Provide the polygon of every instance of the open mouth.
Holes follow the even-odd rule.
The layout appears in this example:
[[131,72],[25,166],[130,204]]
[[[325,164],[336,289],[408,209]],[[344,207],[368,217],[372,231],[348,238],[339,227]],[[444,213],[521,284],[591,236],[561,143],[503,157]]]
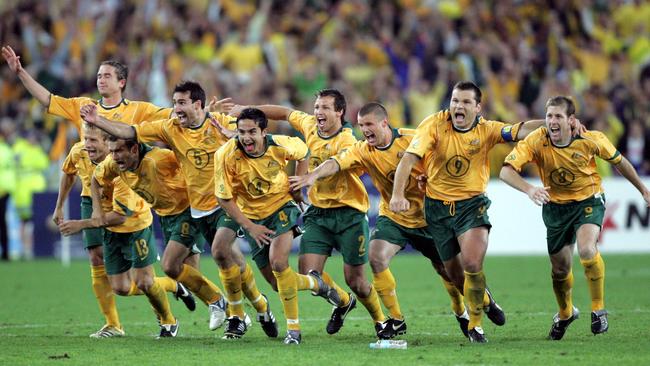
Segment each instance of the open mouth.
[[461,112],[456,112],[454,115],[454,120],[461,123],[465,121],[465,114]]
[[243,142],[242,145],[244,149],[247,153],[251,153],[254,151],[255,147],[255,146],[254,142],[249,143]]
[[373,144],[376,142],[376,135],[372,133],[369,133],[364,135],[368,143]]
[[186,114],[182,112],[179,112],[175,114],[179,120],[182,124],[187,124],[187,116]]
[[326,121],[326,118],[318,117],[317,118],[317,123],[318,127],[322,127],[321,128],[325,125]]

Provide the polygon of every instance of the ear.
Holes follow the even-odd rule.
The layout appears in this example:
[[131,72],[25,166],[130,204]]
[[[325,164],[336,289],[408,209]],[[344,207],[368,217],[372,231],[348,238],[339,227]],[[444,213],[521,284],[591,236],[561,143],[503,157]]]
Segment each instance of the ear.
[[124,79],[120,80],[118,80],[118,85],[119,85],[121,90],[123,90],[126,84],[126,80]]
[[481,103],[477,103],[477,113],[478,115],[481,111]]

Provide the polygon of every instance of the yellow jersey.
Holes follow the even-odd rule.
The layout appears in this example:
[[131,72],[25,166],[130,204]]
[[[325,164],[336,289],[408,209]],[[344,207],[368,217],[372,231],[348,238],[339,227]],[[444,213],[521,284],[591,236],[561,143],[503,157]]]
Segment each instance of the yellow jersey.
[[426,191],[426,195],[432,199],[454,201],[469,199],[485,192],[489,178],[489,165],[488,152],[496,144],[514,141],[522,123],[511,125],[502,122],[486,120],[482,117],[478,117],[470,129],[466,131],[460,131],[454,127],[451,118],[450,112],[446,110],[433,114],[422,121],[416,130],[416,135],[406,151],[424,159],[426,153],[431,153],[430,159],[426,159],[426,168],[428,179]]
[[366,141],[358,142],[353,146],[341,152],[332,158],[338,163],[341,170],[360,168],[368,173],[380,194],[379,215],[384,216],[401,225],[410,228],[418,228],[426,226],[423,207],[424,193],[418,189],[416,177],[425,173],[421,162],[415,165],[411,173],[405,191],[405,197],[410,203],[410,210],[398,214],[390,210],[389,204],[392,193],[396,168],[415,134],[415,129],[392,129],[393,134],[390,145],[381,148],[370,146]]
[[304,142],[296,137],[266,134],[266,151],[260,157],[253,157],[247,154],[241,146],[238,139],[232,139],[221,148],[215,156],[215,190],[217,198],[226,199],[235,199],[238,206],[244,215],[250,219],[257,220],[265,218],[271,215],[292,199],[289,190],[289,182],[285,168],[289,160],[304,160],[308,154],[308,149]]
[[104,228],[112,232],[123,233],[132,233],[143,229],[152,224],[153,218],[149,205],[132,190],[127,185],[121,178],[107,179],[103,179],[105,166],[99,164],[95,170],[94,176],[101,187],[101,198],[102,208],[105,213],[113,211],[126,217],[126,221],[120,225],[110,226]]
[[98,108],[98,115],[108,119],[125,123],[131,125],[139,124],[144,121],[150,121],[168,118],[172,118],[173,108],[162,108],[150,103],[139,101],[131,101],[124,98],[115,106],[107,107],[102,104],[102,100],[95,100],[87,97],[65,98],[51,94],[50,101],[47,112],[64,118],[70,121],[77,129],[81,137],[83,135],[82,128],[83,120],[80,115],[80,108],[85,105],[90,104],[96,104]]
[[583,200],[602,192],[601,178],[597,172],[595,158],[597,156],[613,164],[621,163],[622,156],[604,134],[598,131],[589,131],[578,137],[572,139],[569,145],[562,147],[553,146],[547,130],[544,126],[533,132],[517,144],[515,148],[506,158],[504,163],[509,165],[519,172],[524,165],[529,162],[536,162],[544,186],[550,187],[549,192],[551,202],[558,203],[564,203]]
[[90,197],[91,193],[90,189],[91,181],[96,164],[92,162],[84,148],[84,142],[79,142],[74,144],[64,161],[61,169],[65,174],[76,175],[80,178],[82,186],[81,197]]
[[[332,176],[317,181],[311,188],[308,195],[312,205],[321,208],[333,208],[347,206],[354,208],[362,212],[367,212],[369,205],[369,199],[364,186],[359,176],[360,172],[352,170],[342,170]],[[337,134],[326,138],[320,136],[318,132],[316,117],[300,111],[293,111],[288,118],[288,122],[303,135],[310,152],[309,171],[312,171],[323,162],[345,149],[354,145],[357,141],[349,124],[345,124]]]
[[178,215],[189,207],[189,199],[187,193],[187,187],[179,165],[172,151],[156,147],[140,144],[140,160],[137,167],[133,170],[121,171],[116,163],[110,155],[100,164],[103,169],[97,171],[96,175],[99,179],[110,180],[117,178],[125,182],[135,193],[146,201],[156,212],[160,216]]
[[[195,128],[182,128],[177,118],[148,122],[134,126],[139,141],[144,143],[155,141],[161,141],[167,144],[173,151],[184,175],[191,207],[198,210],[207,211],[215,209],[218,205],[214,192],[214,153],[229,140],[219,132],[217,128],[212,125],[207,115],[201,125]],[[211,113],[217,122],[231,130],[236,128],[235,118],[221,113]]]

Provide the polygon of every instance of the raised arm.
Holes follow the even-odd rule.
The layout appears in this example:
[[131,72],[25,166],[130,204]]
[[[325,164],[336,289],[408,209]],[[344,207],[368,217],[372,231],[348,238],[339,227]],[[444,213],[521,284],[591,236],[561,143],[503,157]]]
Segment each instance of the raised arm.
[[13,49],[9,46],[4,46],[1,51],[3,56],[12,72],[16,74],[24,86],[32,96],[38,100],[43,106],[48,107],[50,102],[50,92],[33,78],[22,66],[20,60],[20,56],[17,56]]
[[93,104],[89,104],[81,107],[80,112],[81,117],[88,123],[94,125],[112,135],[122,139],[132,139],[136,137],[135,131],[131,126],[124,123],[109,120],[98,115],[97,110],[97,106]]
[[399,162],[395,175],[392,196],[389,204],[391,210],[395,212],[401,212],[409,210],[410,206],[409,201],[405,198],[404,193],[410,175],[414,165],[420,160],[420,157],[412,153],[406,152]]
[[75,180],[75,175],[63,173],[60,180],[59,189],[55,209],[52,218],[53,222],[58,225],[64,221],[63,205],[67,198],[74,184]]
[[636,171],[629,161],[623,156],[622,159],[615,167],[625,178],[633,184],[642,195],[648,207],[650,207],[650,192],[647,187],[643,184]]
[[290,190],[297,190],[307,186],[312,186],[316,180],[326,177],[330,176],[336,173],[340,170],[339,164],[333,159],[328,159],[320,165],[310,173],[299,176],[297,171],[296,173],[297,175],[289,177],[290,185]]
[[550,201],[550,196],[548,192],[548,187],[537,187],[530,184],[524,180],[516,170],[509,165],[504,165],[500,172],[499,178],[512,187],[528,195],[528,196],[535,204],[539,206]]
[[219,205],[225,210],[227,214],[237,222],[242,228],[248,232],[250,236],[254,239],[259,247],[270,244],[273,239],[275,232],[262,225],[255,224],[243,214],[233,199],[226,199],[218,198]]

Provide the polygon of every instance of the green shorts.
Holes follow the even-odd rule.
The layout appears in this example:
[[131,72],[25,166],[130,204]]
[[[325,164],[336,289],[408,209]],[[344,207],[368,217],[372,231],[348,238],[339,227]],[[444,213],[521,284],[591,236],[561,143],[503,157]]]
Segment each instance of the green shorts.
[[104,237],[104,258],[106,273],[110,275],[122,274],[132,268],[144,268],[156,262],[158,258],[156,246],[153,236],[152,225],[142,230],[131,233],[117,233],[106,230]]
[[[297,225],[297,222],[301,212],[297,205],[292,201],[290,201],[281,208],[269,216],[259,220],[251,220],[254,224],[263,225],[275,232],[276,237],[288,231],[292,231]],[[260,248],[252,237],[249,236],[248,232],[245,232],[245,238],[248,242],[251,248],[252,257],[259,269],[263,268],[269,265],[270,261],[269,259],[270,245],[264,245]]]
[[[105,229],[101,228],[91,228],[83,230],[83,244],[85,249],[88,249],[100,246],[102,245],[104,238],[104,233]],[[92,198],[85,196],[81,196],[81,219],[90,219],[92,216]]]
[[585,224],[595,224],[602,228],[605,210],[605,198],[603,194],[591,197],[585,200],[563,204],[550,203],[543,205],[542,212],[543,221],[547,229],[547,248],[549,254],[554,254],[560,251],[564,246],[573,244],[576,240],[576,234],[579,227]]
[[426,258],[430,259],[432,263],[442,263],[441,259],[436,248],[434,241],[426,227],[418,228],[409,228],[397,223],[385,216],[378,216],[375,228],[371,236],[370,241],[372,246],[372,240],[383,240],[396,245],[404,249],[408,243],[415,249],[421,252]]
[[430,234],[435,240],[435,244],[442,260],[446,261],[451,259],[460,253],[460,247],[457,239],[460,235],[473,228],[485,226],[490,230],[491,226],[487,212],[491,202],[485,195],[482,194],[465,200],[452,202],[432,199],[425,196],[425,214]]
[[366,214],[362,212],[347,206],[327,209],[310,206],[303,217],[304,223],[304,231],[300,246],[300,254],[318,254],[331,256],[333,249],[337,249],[342,255],[345,264],[352,265],[360,265],[368,262],[368,255],[367,251],[369,238],[369,228]]
[[195,222],[191,216],[189,207],[184,211],[175,215],[163,216],[159,216],[163,237],[164,245],[166,246],[170,240],[176,241],[191,250],[192,252],[197,254],[202,252],[197,244],[199,240],[200,235]]
[[210,247],[211,246],[218,228],[224,227],[229,228],[235,232],[239,230],[240,226],[231,218],[230,218],[222,208],[218,208],[216,211],[209,215],[199,218],[193,218],[198,231],[203,237]]

